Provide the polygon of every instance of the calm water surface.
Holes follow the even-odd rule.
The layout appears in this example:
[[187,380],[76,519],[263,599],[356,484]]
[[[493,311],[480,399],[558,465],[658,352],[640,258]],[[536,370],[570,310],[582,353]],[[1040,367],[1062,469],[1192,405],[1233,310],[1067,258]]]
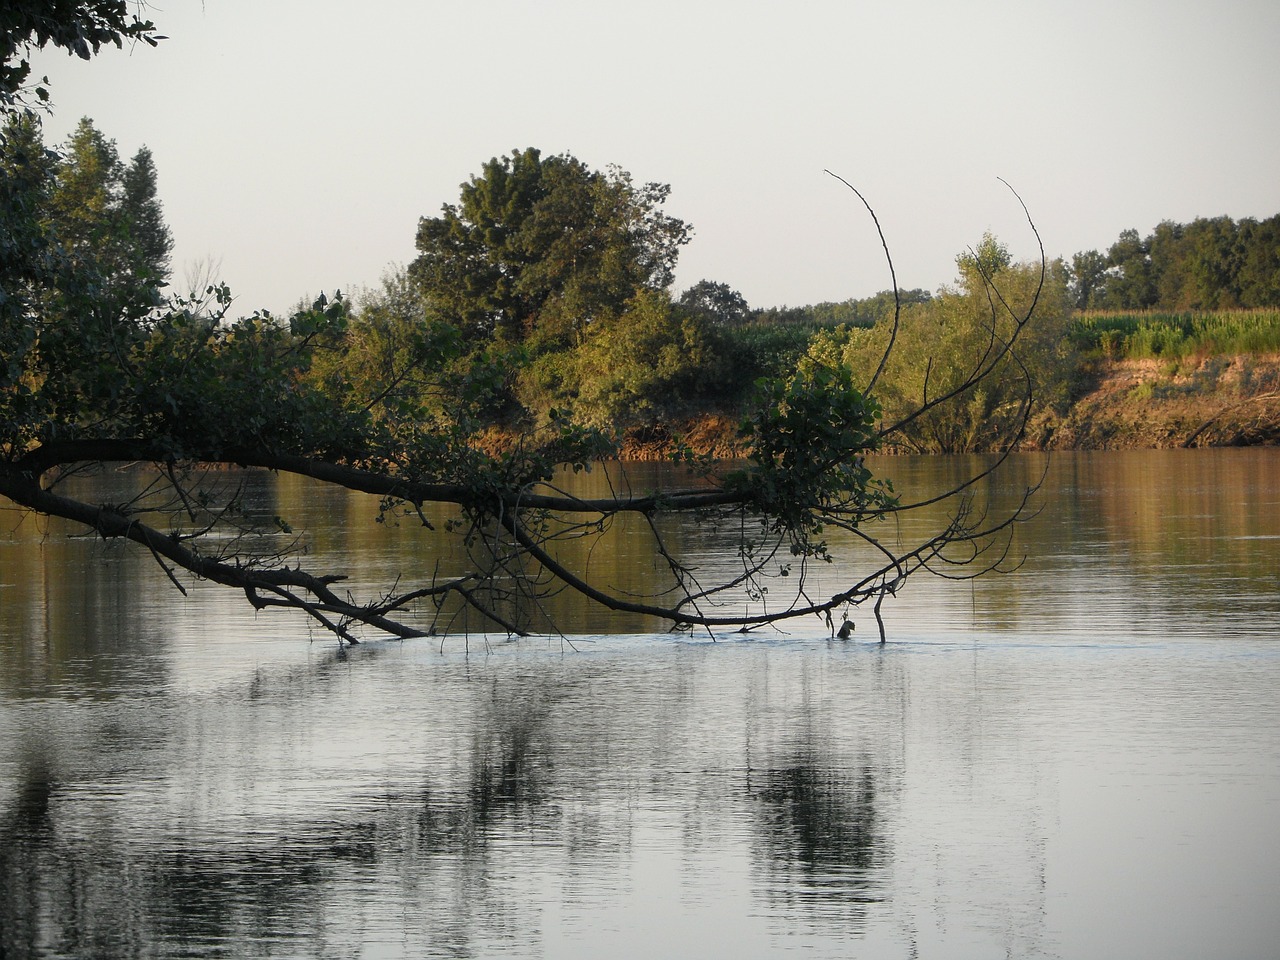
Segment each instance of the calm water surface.
[[[888,612],[889,645],[877,645],[871,618],[859,618],[857,642],[832,641],[816,621],[753,637],[670,636],[643,625],[603,621],[563,639],[370,642],[345,652],[287,615],[253,614],[236,594],[201,584],[184,600],[144,556],[0,509],[0,957],[462,957],[1273,958],[1280,932],[1280,449],[1059,455],[1053,459],[1041,516],[1019,534],[1027,562],[1017,574],[965,584],[912,582]],[[308,514],[317,548],[345,545],[369,577],[435,555],[396,539],[361,539],[371,508],[262,477],[262,497]],[[940,483],[962,460],[897,460],[884,464],[903,488]],[[1038,476],[1044,460],[1026,457],[1011,484]]]

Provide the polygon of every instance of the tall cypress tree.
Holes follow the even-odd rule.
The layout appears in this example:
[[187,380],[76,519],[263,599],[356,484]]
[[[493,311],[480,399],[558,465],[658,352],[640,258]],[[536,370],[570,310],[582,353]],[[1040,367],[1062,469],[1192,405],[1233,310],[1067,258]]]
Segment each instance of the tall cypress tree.
[[173,237],[163,218],[162,206],[157,194],[157,174],[151,151],[144,145],[137,152],[124,172],[121,208],[130,237],[135,274],[150,279],[159,286],[166,284],[170,276],[171,253],[173,248]]

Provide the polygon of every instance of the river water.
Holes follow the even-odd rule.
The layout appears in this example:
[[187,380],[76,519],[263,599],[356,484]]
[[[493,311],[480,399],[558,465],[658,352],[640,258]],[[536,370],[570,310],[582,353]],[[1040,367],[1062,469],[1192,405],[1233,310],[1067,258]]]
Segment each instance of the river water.
[[[1020,571],[969,583],[913,581],[886,609],[887,645],[864,616],[851,642],[833,641],[816,621],[751,636],[671,635],[610,620],[568,635],[509,642],[498,636],[365,643],[345,651],[288,614],[254,614],[236,593],[203,583],[184,599],[144,555],[0,508],[0,957],[462,957],[1271,958],[1280,945],[1280,449],[1055,454],[1036,521],[1019,531]],[[399,564],[433,562],[402,543],[379,551],[360,538],[371,508],[259,476],[273,508],[307,512],[316,549],[347,549],[372,580]],[[880,462],[904,491],[934,485],[970,463],[940,458]],[[1029,455],[1014,464],[1012,485],[1038,476],[1045,460]]]

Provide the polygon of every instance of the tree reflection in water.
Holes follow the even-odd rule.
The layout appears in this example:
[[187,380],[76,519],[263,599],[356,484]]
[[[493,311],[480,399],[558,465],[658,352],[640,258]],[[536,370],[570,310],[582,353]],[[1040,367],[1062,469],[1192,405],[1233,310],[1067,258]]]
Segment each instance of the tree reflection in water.
[[416,843],[420,853],[479,855],[494,838],[509,832],[531,834],[542,832],[558,819],[557,807],[549,802],[553,763],[544,740],[545,709],[528,695],[509,703],[503,700],[504,693],[495,684],[487,721],[475,725],[465,770],[453,785],[423,785],[416,822]]
[[855,768],[844,768],[819,754],[812,746],[802,746],[760,771],[752,771],[746,792],[754,807],[759,851],[756,858],[765,875],[765,896],[776,906],[819,909],[826,920],[839,916],[855,927],[866,921],[868,905],[883,901],[883,872],[889,859],[887,839],[878,822],[876,777],[865,757]]
[[[152,852],[141,846],[138,837],[121,836],[110,819],[79,816],[58,809],[85,804],[69,785],[59,783],[39,757],[21,769],[17,800],[0,821],[0,957],[144,955],[148,945],[200,944],[260,942],[266,950],[274,943],[298,940],[298,932],[312,927],[320,907],[314,894],[333,874],[328,864],[361,855],[354,848],[313,839],[298,842],[279,837],[269,845],[244,842]],[[70,820],[74,829],[59,830],[59,822]]]
[[[473,655],[428,644],[307,645],[305,633],[272,639],[220,601],[173,608],[168,583],[147,563],[116,562],[103,544],[25,531],[0,549],[0,956],[746,956],[789,952],[815,956],[1263,956],[1276,938],[1264,899],[1277,871],[1258,851],[1275,848],[1276,769],[1263,748],[1276,738],[1275,451],[1232,451],[1206,458],[1154,453],[1056,458],[1050,510],[1023,534],[1031,558],[1024,576],[980,584],[959,598],[919,594],[891,618],[895,643],[830,642],[825,626],[808,635],[701,643],[652,635],[585,637],[572,655],[558,641],[474,644]],[[945,469],[947,461],[902,463],[902,470]]]
[[39,880],[49,857],[45,851],[53,832],[50,808],[57,786],[42,756],[27,755],[24,761],[11,806],[0,820],[0,888],[5,892],[0,898],[0,956],[33,956],[41,897]]
[[[31,741],[13,791],[0,798],[0,956],[115,954],[137,945],[227,944],[229,953],[338,953],[375,939],[393,923],[412,928],[416,944],[442,954],[482,954],[496,942],[543,943],[550,920],[537,884],[559,877],[548,896],[614,904],[625,901],[637,857],[679,865],[688,852],[741,835],[750,848],[753,900],[812,918],[839,916],[845,924],[862,925],[868,905],[878,902],[886,844],[878,819],[874,758],[839,756],[821,731],[775,741],[763,770],[750,768],[749,746],[722,724],[715,735],[681,713],[715,698],[699,679],[706,654],[696,649],[656,670],[647,658],[644,684],[612,688],[616,663],[572,659],[566,669],[542,668],[461,681],[467,694],[456,702],[458,733],[452,745],[416,740],[426,754],[396,758],[398,774],[370,793],[335,784],[331,802],[317,809],[313,793],[276,803],[294,771],[270,766],[296,734],[268,720],[343,694],[343,686],[395,648],[369,646],[355,659],[342,649],[275,673],[257,671],[243,681],[243,706],[231,708],[217,695],[191,718],[172,702],[97,715],[97,734],[86,737],[78,722],[66,721],[60,735]],[[209,738],[242,738],[243,757],[198,788],[172,778],[209,776],[197,759],[211,751]],[[660,711],[643,691],[649,682],[664,692]],[[600,681],[610,681],[612,696],[600,697]],[[256,776],[268,778],[260,787],[244,786]],[[654,811],[678,810],[671,822]],[[704,754],[708,735],[719,746]]]

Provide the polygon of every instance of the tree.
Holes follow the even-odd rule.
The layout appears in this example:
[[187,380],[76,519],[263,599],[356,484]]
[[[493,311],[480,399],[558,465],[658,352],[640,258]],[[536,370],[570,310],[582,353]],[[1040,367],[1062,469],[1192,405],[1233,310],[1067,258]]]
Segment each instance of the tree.
[[98,258],[105,263],[112,258],[105,250],[124,241],[124,227],[119,213],[124,171],[115,142],[107,139],[86,116],[79,123],[66,144],[62,147],[52,195],[50,215],[57,228],[59,239],[70,252],[86,258],[101,250],[104,254]]
[[1167,220],[1161,222],[1143,242],[1148,254],[1149,285],[1154,295],[1149,307],[1177,304],[1183,299],[1183,290],[1186,284],[1187,265],[1186,252],[1188,246],[1184,225]]
[[[120,163],[114,142],[104,137],[84,118],[61,152],[45,148],[37,115],[17,107],[7,112],[0,133],[0,169],[3,173],[0,237],[5,256],[0,259],[0,327],[6,355],[0,378],[0,443],[19,443],[26,430],[40,423],[45,430],[62,429],[55,424],[89,417],[117,387],[113,364],[126,363],[134,326],[141,328],[162,302],[159,291],[164,269],[133,241],[131,211],[125,206],[127,169]],[[139,208],[155,210],[158,227],[165,231],[157,202]]]
[[159,285],[167,284],[170,275],[170,259],[173,247],[172,234],[164,220],[162,205],[158,197],[157,172],[150,149],[144,145],[136,153],[124,171],[120,207],[126,224],[134,257],[131,266],[134,273],[152,280]]
[[172,240],[157,197],[155,168],[149,151],[143,146],[129,165],[121,163],[115,142],[105,137],[88,118],[83,118],[67,142],[55,151],[45,148],[37,115],[15,111],[9,115],[0,135],[9,145],[0,161],[5,177],[13,183],[40,182],[39,190],[26,193],[24,218],[30,228],[40,229],[45,260],[54,250],[66,267],[87,278],[91,273],[100,299],[114,301],[105,311],[114,313],[125,303],[159,302],[158,289],[167,283]]
[[[533,147],[485,163],[481,173],[462,185],[460,203],[444,207],[441,217],[420,220],[417,239],[420,254],[408,270],[427,314],[460,330],[469,363],[506,371],[505,384],[491,397],[491,412],[514,422],[573,409],[581,422],[625,424],[618,421],[626,384],[662,384],[667,374],[641,370],[636,352],[624,363],[612,363],[603,379],[585,376],[620,337],[612,328],[636,323],[635,304],[650,304],[641,313],[653,316],[652,294],[662,294],[665,311],[672,309],[665,291],[671,284],[679,247],[688,241],[689,227],[661,211],[670,187],[652,183],[637,186],[627,172],[615,166],[598,173],[568,154],[546,158]],[[678,323],[648,327],[647,341],[661,329],[669,338],[668,351],[682,349]],[[643,404],[628,411],[628,425],[651,417]]]
[[60,149],[49,215],[59,240],[68,251],[82,259],[92,260],[104,277],[118,282],[154,288],[166,285],[169,275],[169,259],[173,244],[157,194],[157,174],[149,148],[142,146],[128,166],[121,162],[115,141],[105,137],[88,117],[82,119],[66,144]]
[[0,348],[5,362],[0,363],[0,445],[9,442],[37,416],[28,383],[24,383],[38,337],[34,320],[39,293],[57,284],[66,264],[53,242],[40,212],[47,204],[55,159],[43,146],[38,123],[31,114],[10,114],[0,137],[0,269]]
[[485,163],[481,173],[463,184],[460,203],[445,205],[440,216],[420,220],[417,238],[419,255],[409,269],[433,313],[458,326],[470,339],[519,343],[531,338],[545,345],[571,346],[579,342],[590,322],[618,315],[630,299],[642,289],[662,290],[670,285],[679,248],[689,240],[689,227],[661,211],[670,187],[658,183],[634,184],[629,174],[615,166],[598,173],[568,154],[543,159],[540,151],[530,148]]
[[1237,226],[1228,216],[1209,219],[1198,218],[1184,228],[1181,260],[1184,277],[1177,303],[1180,308],[1214,310],[1240,307],[1239,277],[1244,253],[1240,246]]
[[1150,256],[1151,248],[1149,240],[1144,241],[1134,229],[1122,231],[1119,238],[1108,251],[1109,270],[1107,275],[1104,308],[1125,310],[1150,308],[1156,304],[1158,295]]
[[[872,370],[885,357],[877,391],[889,429],[882,438],[914,453],[954,453],[1002,449],[1033,415],[1068,399],[1067,371],[1074,367],[1064,352],[1070,349],[1066,334],[1070,316],[1065,267],[1059,264],[1013,263],[1006,247],[988,233],[978,245],[957,257],[959,276],[954,286],[867,329],[841,327],[816,336],[805,362],[821,367],[844,367],[858,372]],[[994,363],[991,376],[977,378],[974,373]],[[1028,328],[1023,319],[1034,311],[1036,323]],[[1004,349],[1017,340],[1017,349]]]
[[1098,307],[1106,297],[1106,272],[1108,263],[1107,258],[1095,249],[1074,254],[1069,272],[1069,295],[1076,310],[1086,310]]
[[1240,221],[1241,243],[1243,254],[1238,280],[1242,307],[1280,306],[1280,214],[1261,221],[1247,219]]
[[709,323],[722,326],[738,326],[747,322],[752,314],[750,308],[743,295],[726,284],[703,279],[682,293],[678,301],[681,306],[703,317]]
[[[562,492],[553,483],[557,469],[583,470],[618,455],[602,433],[557,416],[505,448],[484,443],[484,423],[463,404],[434,416],[423,398],[449,373],[448,359],[467,331],[442,316],[439,334],[396,339],[416,317],[400,315],[397,289],[355,316],[345,298],[322,298],[283,321],[262,313],[232,321],[227,288],[219,286],[214,310],[179,299],[158,310],[150,304],[124,303],[112,317],[94,294],[95,273],[57,250],[28,206],[4,208],[23,250],[45,243],[54,254],[48,270],[31,256],[22,262],[31,296],[6,307],[0,393],[0,495],[24,509],[72,520],[104,537],[129,541],[149,553],[183,592],[187,575],[236,588],[256,607],[298,610],[349,643],[365,629],[408,638],[429,633],[436,618],[465,607],[479,610],[495,628],[521,633],[536,628],[546,594],[569,589],[606,608],[650,615],[683,626],[752,628],[799,616],[834,617],[861,603],[879,606],[917,572],[969,577],[1003,567],[1012,526],[1029,515],[1030,489],[1013,509],[991,516],[973,500],[973,483],[1001,468],[1021,433],[1033,394],[1015,348],[1035,313],[1039,292],[1015,306],[984,273],[993,317],[977,359],[964,375],[890,424],[883,422],[874,392],[895,351],[897,311],[880,362],[864,383],[849,370],[813,367],[765,384],[742,429],[751,458],[743,465],[690,460],[694,477],[681,487],[587,499]],[[535,200],[523,216],[446,217],[445,245],[478,252],[480,309],[500,329],[519,329],[571,293],[620,295],[619,275],[646,287],[614,307],[643,329],[673,315],[661,309],[666,268],[685,229],[665,219],[618,174],[586,179],[567,158],[550,165],[577,185],[572,192],[543,191],[544,164],[527,154],[488,170],[497,196]],[[475,562],[471,571],[451,578],[411,569],[371,597],[342,591],[343,573],[323,570],[324,558],[289,550],[289,518],[247,516],[225,470],[229,465],[286,472],[380,498],[382,518],[429,523],[426,506],[444,505]],[[1021,384],[1020,416],[1006,417],[999,457],[941,495],[906,501],[872,475],[863,458],[917,420],[971,396],[1007,373]],[[559,547],[603,534],[624,515],[640,518],[667,570],[667,588],[648,597],[596,580]],[[626,215],[632,231],[603,249],[569,236],[561,247],[536,223],[542,214],[559,223],[558,204],[600,193],[617,201],[611,216]],[[670,517],[731,532],[740,563],[736,573],[705,584],[666,535]],[[86,464],[151,462],[150,482],[129,502],[104,504],[77,499],[64,482]],[[872,547],[877,558],[833,591],[812,595],[811,569],[833,557],[824,531],[841,529]],[[946,519],[914,543],[897,544],[897,527],[878,538],[876,523],[941,503],[954,505]],[[370,328],[369,373],[333,362],[351,353],[353,322]],[[551,268],[524,275],[519,237],[558,249]],[[576,278],[566,254],[601,258],[603,281]],[[428,312],[465,301],[429,287]],[[15,188],[38,196],[45,187],[38,177]],[[609,263],[604,250],[629,254],[622,264]]]
[[1187,224],[1164,220],[1144,239],[1133,229],[1123,231],[1108,252],[1106,273],[1091,287],[1087,279],[1096,277],[1096,252],[1078,253],[1073,260],[1072,291],[1077,307],[1134,310],[1191,311],[1280,306],[1280,247],[1275,240],[1277,217],[1260,222],[1247,218],[1237,223],[1227,216],[1197,219]]
[[961,274],[961,281],[966,287],[975,288],[988,282],[1012,263],[1012,257],[1007,247],[987,230],[976,247],[957,256],[956,262]]
[[659,421],[684,412],[680,406],[698,393],[699,382],[711,367],[712,346],[703,318],[675,308],[666,292],[646,290],[634,296],[617,319],[592,329],[583,345],[572,353],[566,364],[573,391],[562,399],[571,403],[579,421],[604,430],[655,426]]

